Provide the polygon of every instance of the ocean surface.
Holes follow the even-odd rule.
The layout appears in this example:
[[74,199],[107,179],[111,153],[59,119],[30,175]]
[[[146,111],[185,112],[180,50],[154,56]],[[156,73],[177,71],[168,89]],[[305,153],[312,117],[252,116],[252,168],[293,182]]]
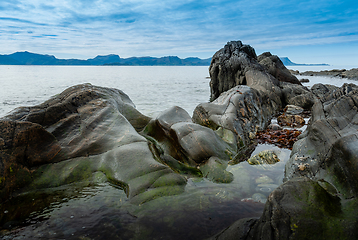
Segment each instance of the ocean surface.
[[172,106],[177,105],[185,109],[191,115],[196,105],[200,103],[208,101],[210,96],[208,67],[196,66],[169,66],[165,67],[157,66],[143,66],[139,67],[135,66],[0,66],[0,81],[1,85],[0,92],[0,116],[3,116],[10,111],[19,106],[30,106],[39,104],[69,87],[79,84],[88,83],[99,86],[116,88],[122,90],[132,99],[138,110],[144,114],[152,117],[156,115],[160,112]]
[[[182,107],[191,115],[196,106],[200,103],[208,102],[210,94],[209,84],[210,83],[208,66],[7,66],[1,65],[0,68],[0,117],[5,115],[16,107],[36,105],[43,102],[71,86],[84,83],[89,83],[100,86],[117,88],[125,92],[132,100],[140,112],[151,117],[155,116],[160,112],[172,106],[176,105]],[[311,81],[304,85],[309,86],[319,82],[340,86],[345,82],[357,82],[327,77],[308,77]],[[342,69],[342,66],[293,66],[288,69],[298,70],[301,72],[311,70],[316,71],[329,69]]]
[[[131,205],[123,191],[105,182],[94,186],[69,185],[36,193],[29,193],[12,199],[0,205],[0,239],[178,239],[205,239],[225,228],[240,218],[253,217],[260,217],[264,207],[264,201],[271,191],[282,183],[284,167],[291,151],[267,144],[260,144],[251,155],[266,149],[276,150],[281,161],[265,169],[260,166],[250,165],[246,162],[228,166],[226,170],[234,175],[234,181],[226,184],[214,183],[204,178],[189,178],[185,192],[177,196],[163,197],[138,206]],[[190,115],[198,104],[209,101],[210,92],[208,67],[168,67],[106,66],[0,66],[0,117],[17,107],[36,105],[74,85],[84,83],[121,89],[130,97],[140,112],[151,117],[172,106],[182,106]],[[307,78],[311,81],[305,85],[309,87],[318,82],[340,86],[345,82],[358,83],[344,79],[325,77],[298,76],[298,78]],[[323,68],[299,66],[290,68],[301,72],[309,70],[325,70]]]

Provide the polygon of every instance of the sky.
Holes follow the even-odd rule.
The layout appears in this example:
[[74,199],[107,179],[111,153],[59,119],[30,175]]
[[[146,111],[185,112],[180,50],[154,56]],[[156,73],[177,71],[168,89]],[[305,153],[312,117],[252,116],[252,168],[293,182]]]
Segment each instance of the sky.
[[156,57],[169,56],[209,58],[229,41],[241,41],[254,47],[258,55],[267,51],[282,57],[288,57],[295,63],[327,63],[333,65],[358,65],[358,0],[352,0],[208,0],[197,1],[187,0],[176,1],[170,0],[0,0],[0,54],[8,54],[19,51],[27,51],[37,53],[54,55],[58,58],[75,58],[84,59],[93,58],[98,55],[117,54],[124,58],[134,56],[151,56]]

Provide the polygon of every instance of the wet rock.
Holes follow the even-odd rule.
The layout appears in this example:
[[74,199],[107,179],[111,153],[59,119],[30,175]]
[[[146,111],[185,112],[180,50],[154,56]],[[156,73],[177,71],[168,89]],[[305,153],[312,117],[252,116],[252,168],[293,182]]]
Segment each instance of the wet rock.
[[301,177],[302,178],[295,178],[281,185],[270,194],[265,205],[264,213],[260,219],[241,219],[228,228],[219,233],[210,239],[223,239],[227,240],[234,239],[326,239],[356,238],[358,232],[355,227],[356,217],[352,216],[342,219],[342,209],[344,208],[340,203],[340,199],[330,194],[316,182],[309,179]]
[[125,190],[127,194],[133,202],[142,202],[164,195],[178,194],[184,190],[186,180],[166,165],[159,162],[154,158],[146,139],[135,130],[141,130],[148,122],[149,118],[139,113],[135,108],[129,97],[119,90],[93,86],[89,84],[84,84],[72,87],[42,104],[32,107],[24,107],[15,110],[0,120],[0,138],[4,140],[0,150],[1,161],[0,165],[1,189],[0,195],[2,200],[7,199],[15,191],[29,191],[44,188],[50,188],[86,180],[92,181],[97,179],[98,172],[103,172],[107,180]]
[[143,132],[144,135],[151,137],[155,146],[160,153],[159,155],[168,155],[190,166],[195,167],[199,164],[204,163],[211,157],[217,157],[224,160],[230,160],[237,150],[236,143],[232,144],[232,135],[225,130],[219,130],[220,134],[226,141],[219,137],[219,135],[211,129],[195,123],[193,123],[189,115],[184,109],[178,107],[174,107],[167,110],[151,121],[146,127]]
[[252,198],[254,202],[266,203],[267,199],[268,198],[264,195],[260,193],[257,193],[253,194],[251,198]]
[[266,194],[270,193],[278,187],[278,185],[276,184],[262,183],[257,185],[255,190],[258,191],[263,192],[261,193],[266,193]]
[[358,87],[354,85],[344,84],[342,87],[332,91],[327,91],[325,94],[321,93],[321,99],[317,100],[312,110],[312,116],[309,124],[306,130],[294,146],[290,160],[286,163],[286,179],[290,179],[298,176],[306,176],[316,180],[323,179],[337,188],[344,198],[349,198],[355,196],[358,191],[358,182],[356,182],[358,170],[355,164],[358,160],[358,150],[356,146],[357,140],[358,124],[356,120],[358,115],[357,107],[358,97]]
[[310,82],[310,80],[306,78],[303,78],[299,80],[301,83],[306,83]]
[[256,184],[273,183],[273,180],[269,177],[266,175],[262,175],[264,176],[261,176],[255,179],[255,182]]
[[295,127],[299,128],[305,125],[305,121],[302,116],[297,115],[285,114],[285,113],[281,115],[277,118],[279,125],[284,126]]
[[292,105],[288,105],[284,108],[284,112],[287,114],[292,115],[297,115],[301,114],[304,110],[303,108],[298,106]]
[[249,146],[256,135],[257,131],[264,129],[270,120],[275,111],[276,107],[272,105],[271,101],[267,99],[263,99],[258,91],[252,88],[245,86],[237,86],[222,94],[218,99],[210,103],[204,103],[197,106],[193,114],[193,120],[194,122],[218,131],[223,131],[218,129],[224,129],[230,137],[230,141],[236,145],[238,149]]
[[252,165],[269,164],[274,164],[280,161],[280,160],[274,150],[265,150],[248,159],[247,162]]
[[280,82],[280,86],[282,89],[283,99],[286,104],[298,106],[303,108],[307,110],[310,110],[313,105],[316,98],[316,96],[306,87],[300,85],[289,83],[284,82]]
[[271,124],[266,128],[274,131],[278,130],[282,130],[283,129],[280,125],[276,124]]
[[290,72],[284,65],[278,56],[274,55],[273,56],[270,52],[266,52],[259,55],[257,59],[259,63],[260,64],[265,68],[267,72],[274,76],[275,78],[281,82],[289,82],[295,84],[301,85],[301,82],[293,75]]
[[309,76],[324,76],[337,77],[346,78],[354,80],[358,80],[358,69],[356,68],[354,68],[349,70],[343,69],[338,69],[319,71],[320,72],[314,71],[308,71],[300,73],[300,75]]

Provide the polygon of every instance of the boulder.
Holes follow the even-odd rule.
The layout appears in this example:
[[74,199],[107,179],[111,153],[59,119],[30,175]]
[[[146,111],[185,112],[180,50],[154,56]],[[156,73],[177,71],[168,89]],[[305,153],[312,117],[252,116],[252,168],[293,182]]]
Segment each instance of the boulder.
[[284,113],[278,117],[277,118],[278,124],[282,126],[287,126],[295,128],[299,128],[305,125],[305,121],[302,116],[297,115],[293,115]]
[[16,191],[29,191],[38,189],[55,187],[88,179],[94,181],[99,174],[104,175],[107,180],[124,189],[132,201],[138,203],[164,195],[176,194],[183,191],[186,183],[185,178],[173,171],[170,167],[154,158],[146,139],[137,132],[151,120],[137,111],[128,96],[119,90],[93,86],[89,84],[82,84],[70,88],[40,105],[16,109],[8,115],[0,119],[0,187],[0,200],[8,199]]
[[280,82],[280,86],[282,90],[283,100],[285,104],[293,105],[301,107],[307,110],[310,110],[313,105],[316,98],[316,97],[308,88],[301,85],[294,84],[285,82]]
[[284,112],[287,114],[293,115],[297,115],[301,114],[304,110],[303,108],[293,105],[288,105],[284,108]]
[[281,93],[278,80],[266,71],[264,67],[258,63],[255,51],[251,46],[242,44],[242,41],[233,41],[227,43],[224,47],[214,54],[209,70],[211,79],[210,83],[211,93],[211,101],[215,100],[222,93],[238,85],[246,85],[260,91],[266,92],[279,107],[281,104],[280,97]]
[[211,129],[193,122],[188,113],[183,109],[179,107],[173,107],[161,113],[156,119],[151,120],[142,133],[151,138],[159,152],[162,157],[168,155],[189,166],[194,167],[204,163],[211,157],[216,157],[228,161],[236,153],[236,145],[231,142],[226,142],[215,132]]
[[269,73],[281,82],[289,82],[295,84],[301,85],[301,82],[293,75],[291,73],[284,65],[278,56],[274,55],[273,55],[269,52],[265,52],[258,56],[257,60],[266,70]]
[[242,219],[236,222],[231,226],[211,238],[216,240],[245,239],[265,239],[269,240],[278,239],[355,239],[358,232],[356,228],[356,216],[351,216],[343,219],[342,212],[343,208],[338,197],[332,195],[328,192],[317,182],[305,177],[299,177],[291,180],[281,185],[270,194],[265,205],[264,213],[260,219]]
[[295,143],[289,160],[285,166],[285,174],[284,183],[270,194],[266,203],[264,211],[260,219],[241,219],[210,239],[357,239],[358,231],[356,227],[358,223],[358,218],[355,213],[358,207],[357,195],[358,191],[358,150],[357,146],[358,136],[358,86],[350,84],[345,84],[340,88],[332,88],[328,86],[316,86],[315,93],[321,97],[316,99],[313,107],[311,120],[305,132],[299,136],[299,140]]
[[199,124],[210,128],[214,130],[223,131],[224,128],[228,135],[233,136],[231,142],[236,145],[238,149],[249,146],[255,138],[257,132],[266,128],[276,110],[277,106],[267,98],[263,98],[259,91],[249,87],[240,85],[242,86],[237,86],[222,94],[214,101],[210,103],[203,103],[197,106],[193,114],[193,121]]

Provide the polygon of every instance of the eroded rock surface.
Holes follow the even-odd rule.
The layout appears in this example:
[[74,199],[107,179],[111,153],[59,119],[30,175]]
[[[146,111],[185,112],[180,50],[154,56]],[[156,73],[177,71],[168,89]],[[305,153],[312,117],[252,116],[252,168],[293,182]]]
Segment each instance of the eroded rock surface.
[[87,179],[95,180],[99,175],[104,175],[107,180],[112,182],[125,190],[130,198],[138,202],[149,200],[159,195],[175,194],[183,191],[186,181],[182,176],[176,173],[166,165],[154,160],[146,139],[137,132],[143,128],[151,120],[137,111],[128,96],[118,90],[93,86],[89,84],[85,84],[72,87],[40,105],[33,107],[27,107],[16,109],[8,115],[0,119],[1,159],[1,199],[4,200],[21,188],[31,189],[55,187]]

